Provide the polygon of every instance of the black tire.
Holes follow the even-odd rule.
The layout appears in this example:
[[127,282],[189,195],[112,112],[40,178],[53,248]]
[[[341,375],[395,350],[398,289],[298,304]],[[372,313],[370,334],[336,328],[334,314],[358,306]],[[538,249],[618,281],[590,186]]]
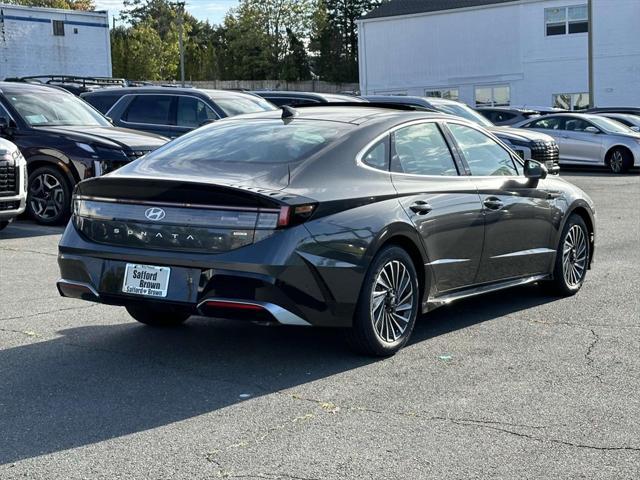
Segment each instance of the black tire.
[[127,305],[126,309],[130,316],[139,322],[154,327],[168,327],[180,325],[186,321],[191,315],[191,311],[177,307],[171,306],[132,305]]
[[66,222],[70,216],[71,198],[71,187],[68,181],[60,170],[52,166],[43,166],[35,170],[29,174],[28,185],[27,208],[28,215],[38,223],[44,225],[58,225]]
[[[396,246],[388,246],[379,251],[373,260],[365,277],[354,316],[353,325],[347,332],[347,339],[352,349],[359,353],[371,356],[391,356],[401,349],[408,341],[415,325],[420,303],[420,293],[417,274],[411,258],[405,250]],[[389,265],[398,271],[396,285],[389,279]],[[390,284],[388,289],[379,282],[382,281]],[[407,288],[411,288],[411,298],[407,299],[408,292]],[[374,297],[379,299],[377,307],[374,303]]]
[[4,229],[9,225],[10,221],[0,221],[0,231]]
[[585,280],[591,254],[590,233],[583,219],[578,215],[572,214],[564,226],[557,250],[553,273],[553,280],[541,283],[547,292],[556,296],[572,296],[580,290]]
[[633,163],[634,163],[632,154],[628,150],[623,148],[618,147],[611,150],[608,154],[607,159],[607,163],[610,169],[613,173],[620,174],[626,173],[629,169],[633,167]]

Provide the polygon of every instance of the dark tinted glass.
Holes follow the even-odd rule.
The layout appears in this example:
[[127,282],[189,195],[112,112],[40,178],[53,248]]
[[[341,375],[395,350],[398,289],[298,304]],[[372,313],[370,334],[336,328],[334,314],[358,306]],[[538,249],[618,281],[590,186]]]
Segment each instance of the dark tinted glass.
[[213,110],[202,101],[194,97],[188,96],[179,96],[177,99],[177,108],[176,113],[177,119],[176,123],[179,126],[195,128],[211,120],[216,120],[218,117]]
[[309,99],[301,98],[296,98],[274,97],[265,97],[268,101],[275,105],[279,107],[284,105],[296,107],[295,106],[309,105],[321,103],[318,101]]
[[82,97],[82,99],[86,101],[94,107],[99,111],[104,114],[113,106],[120,97],[119,95],[96,95],[92,96]]
[[569,25],[569,33],[581,33],[588,32],[588,22],[586,21],[583,21],[579,22],[570,22]]
[[531,128],[548,129],[552,130],[556,130],[560,128],[560,123],[561,123],[560,119],[556,118],[543,118],[533,122],[525,126]]
[[564,130],[581,132],[585,130],[591,124],[581,119],[577,119],[567,118],[564,125]]
[[458,175],[452,155],[436,123],[423,123],[399,129],[394,134],[393,151],[391,166],[392,171],[402,173],[422,175]]
[[304,120],[287,123],[276,119],[268,120],[221,121],[191,132],[140,159],[140,168],[144,169],[145,165],[158,169],[167,170],[198,171],[205,172],[223,168],[222,164],[255,163],[259,164],[292,163],[306,159],[349,131],[350,126],[333,122]]
[[473,176],[508,176],[517,175],[518,173],[510,153],[491,138],[483,133],[467,126],[458,124],[450,123],[449,127],[457,143],[461,149]]
[[546,30],[547,36],[558,35],[564,35],[566,32],[566,27],[565,23],[561,23],[563,24],[549,24],[546,26]]
[[175,97],[168,95],[137,95],[128,108],[125,114],[124,119],[129,122],[134,123],[140,123],[164,125],[173,125],[174,123],[171,117],[171,106],[172,102]]

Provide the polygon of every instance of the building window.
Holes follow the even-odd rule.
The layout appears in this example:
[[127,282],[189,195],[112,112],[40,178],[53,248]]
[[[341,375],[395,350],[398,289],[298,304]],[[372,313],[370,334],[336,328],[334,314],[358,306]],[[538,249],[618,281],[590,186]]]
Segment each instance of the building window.
[[563,7],[545,8],[545,27],[547,36],[561,35],[577,33],[584,33],[588,31],[588,10],[586,5],[579,5],[575,6]]
[[425,90],[425,97],[433,97],[446,99],[453,100],[459,100],[459,88],[448,88],[446,89],[429,89]]
[[56,36],[64,36],[65,34],[64,25],[64,21],[58,20],[52,20],[53,28],[53,35]]
[[483,86],[475,88],[475,102],[477,107],[496,106],[510,106],[510,85],[499,85],[497,86]]
[[589,100],[589,93],[566,93],[564,94],[554,94],[552,100],[553,107],[568,110],[585,110],[590,107]]

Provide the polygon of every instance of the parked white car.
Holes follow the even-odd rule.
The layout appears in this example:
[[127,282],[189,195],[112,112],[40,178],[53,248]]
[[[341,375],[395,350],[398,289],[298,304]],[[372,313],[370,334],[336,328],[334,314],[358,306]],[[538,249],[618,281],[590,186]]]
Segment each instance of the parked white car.
[[516,127],[535,130],[552,136],[558,144],[561,164],[591,165],[604,165],[608,167],[615,173],[624,173],[634,166],[640,165],[640,134],[618,122],[600,115],[592,114],[569,113],[549,115],[519,123]]
[[4,229],[11,221],[25,210],[26,202],[26,161],[16,145],[4,139],[0,138],[0,230]]

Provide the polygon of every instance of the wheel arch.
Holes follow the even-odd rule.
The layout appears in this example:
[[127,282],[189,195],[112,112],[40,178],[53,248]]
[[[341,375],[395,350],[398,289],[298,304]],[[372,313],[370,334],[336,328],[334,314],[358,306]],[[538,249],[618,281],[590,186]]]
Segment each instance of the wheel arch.
[[574,214],[581,217],[587,227],[589,233],[590,253],[588,267],[590,268],[594,257],[595,245],[595,219],[591,209],[586,202],[578,201],[572,205],[570,209],[568,210],[559,233],[558,243],[560,241],[560,237],[570,216]]
[[616,149],[621,149],[626,151],[630,156],[632,160],[632,168],[636,164],[636,160],[631,149],[627,146],[623,144],[617,144],[610,146],[607,150],[605,154],[604,159],[605,166],[609,167],[609,162],[610,154]]
[[79,182],[79,178],[78,174],[70,161],[66,163],[60,159],[50,156],[42,155],[38,155],[27,158],[27,174],[29,175],[39,168],[46,166],[55,168],[62,173],[67,180],[71,189],[73,189],[74,185]]

